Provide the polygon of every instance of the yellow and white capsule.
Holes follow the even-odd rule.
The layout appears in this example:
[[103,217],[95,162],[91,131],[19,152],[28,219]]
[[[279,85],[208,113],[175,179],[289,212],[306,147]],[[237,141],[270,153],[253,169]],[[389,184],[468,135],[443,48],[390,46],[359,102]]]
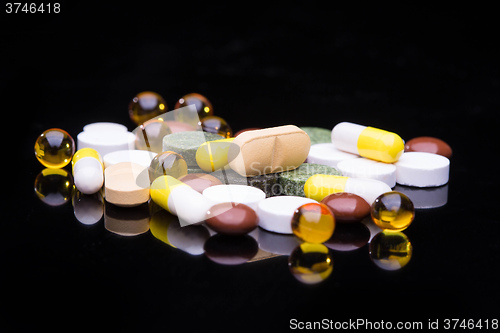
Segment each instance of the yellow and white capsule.
[[178,216],[181,226],[200,223],[204,221],[208,210],[213,204],[212,202],[188,185],[171,176],[164,175],[155,179],[151,185],[150,190],[150,194],[153,201],[161,207],[173,214]]
[[72,169],[75,185],[80,192],[86,194],[93,194],[99,191],[102,187],[104,182],[103,163],[100,154],[95,150],[91,148],[82,148],[75,153],[72,160]]
[[225,139],[210,141],[201,144],[197,150],[196,155],[196,161],[199,167],[203,170],[207,172],[212,172],[220,169],[225,167],[229,163],[228,158],[228,151],[230,146],[234,139],[233,137]]
[[354,178],[330,175],[317,174],[310,177],[305,183],[304,190],[306,197],[319,201],[323,200],[327,196],[334,193],[345,192],[356,194],[364,199],[371,205],[377,197],[384,193],[392,191],[392,189],[384,182],[372,179],[358,178]]
[[348,122],[341,122],[334,127],[331,135],[332,141],[337,149],[341,150],[375,160],[387,163],[393,163],[397,161],[404,152],[404,142],[400,136],[394,133],[372,127],[368,127]]

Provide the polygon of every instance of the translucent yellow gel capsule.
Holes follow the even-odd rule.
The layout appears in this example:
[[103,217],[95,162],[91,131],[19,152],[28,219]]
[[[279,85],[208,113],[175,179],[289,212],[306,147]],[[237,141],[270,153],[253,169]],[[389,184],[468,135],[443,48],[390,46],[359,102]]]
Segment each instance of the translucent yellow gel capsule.
[[220,169],[224,167],[228,164],[228,151],[231,144],[234,138],[227,138],[229,139],[224,139],[206,142],[200,145],[196,153],[196,162],[200,168],[207,172],[212,172],[216,170]]

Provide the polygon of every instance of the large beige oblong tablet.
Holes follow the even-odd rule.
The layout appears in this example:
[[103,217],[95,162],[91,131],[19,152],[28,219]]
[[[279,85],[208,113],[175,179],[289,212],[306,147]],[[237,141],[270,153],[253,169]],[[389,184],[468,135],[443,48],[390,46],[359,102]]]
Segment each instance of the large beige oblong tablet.
[[294,169],[301,165],[306,159],[308,155],[310,147],[310,139],[306,132],[293,125],[281,126],[258,130],[248,131],[237,136],[230,147],[228,153],[229,166],[239,174],[246,177],[285,171]]
[[112,165],[105,169],[105,200],[110,203],[124,207],[130,207],[137,206],[148,201],[150,197],[149,179],[146,167],[130,162],[123,162]]

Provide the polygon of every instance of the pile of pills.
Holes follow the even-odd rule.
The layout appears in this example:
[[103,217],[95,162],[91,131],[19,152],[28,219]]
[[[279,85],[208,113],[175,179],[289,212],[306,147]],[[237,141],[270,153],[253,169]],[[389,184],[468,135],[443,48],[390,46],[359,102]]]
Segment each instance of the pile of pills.
[[[105,201],[105,227],[122,235],[132,235],[150,230],[158,239],[194,254],[205,253],[212,260],[227,264],[241,263],[253,258],[259,248],[268,248],[269,252],[281,254],[278,244],[288,249],[290,270],[300,282],[317,283],[327,278],[332,271],[334,261],[328,248],[339,249],[339,236],[346,230],[369,224],[380,231],[370,242],[370,255],[376,264],[385,269],[399,269],[408,262],[412,252],[411,243],[401,231],[409,227],[415,216],[415,208],[429,208],[446,204],[447,190],[442,188],[448,183],[451,149],[443,140],[430,137],[415,138],[405,143],[399,135],[385,130],[344,122],[335,125],[332,130],[310,127],[301,128],[290,124],[270,128],[241,130],[233,137],[231,128],[225,120],[214,115],[212,104],[201,94],[189,94],[178,100],[175,110],[168,112],[165,100],[155,92],[141,92],[129,104],[129,117],[138,127],[130,133],[125,125],[106,122],[87,124],[77,136],[76,145],[70,134],[60,129],[49,129],[41,134],[35,144],[35,156],[46,168],[35,179],[35,191],[42,200],[51,205],[63,204],[74,194],[73,201],[84,202],[87,196],[100,196],[101,207]],[[89,224],[97,222],[102,215],[97,212],[79,215],[75,206],[75,216]],[[129,222],[119,226],[117,212],[128,209]],[[247,251],[239,258],[230,252],[236,246],[246,246]],[[71,162],[73,178],[63,168]],[[194,236],[185,237],[187,232],[193,232]],[[150,204],[156,207],[152,214]]]

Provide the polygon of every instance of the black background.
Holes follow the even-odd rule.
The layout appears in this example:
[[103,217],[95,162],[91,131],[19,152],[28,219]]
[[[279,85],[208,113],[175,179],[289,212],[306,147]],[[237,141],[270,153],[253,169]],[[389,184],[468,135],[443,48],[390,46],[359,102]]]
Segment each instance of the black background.
[[[99,329],[184,332],[249,331],[287,331],[291,317],[303,321],[330,319],[337,321],[361,318],[379,321],[413,320],[426,323],[431,318],[500,319],[498,184],[497,152],[498,144],[499,71],[498,26],[492,8],[412,6],[383,8],[367,7],[340,9],[313,2],[294,5],[287,3],[234,3],[226,5],[159,2],[142,2],[113,5],[65,1],[59,14],[7,14],[1,9],[0,85],[4,118],[3,149],[5,197],[0,225],[0,331]],[[370,261],[367,246],[351,252],[333,252],[334,272],[324,283],[312,286],[300,284],[288,271],[286,256],[238,266],[220,266],[202,255],[195,257],[162,243],[149,233],[127,238],[105,231],[102,221],[89,227],[77,222],[70,203],[56,208],[44,205],[33,192],[33,180],[43,168],[35,159],[32,148],[38,135],[50,127],[64,128],[75,138],[85,124],[100,121],[112,121],[135,127],[128,117],[127,105],[136,93],[148,89],[164,96],[170,109],[182,95],[195,91],[210,98],[216,114],[226,119],[235,131],[248,127],[268,127],[286,124],[331,128],[340,121],[350,121],[394,131],[407,140],[423,134],[442,138],[453,147],[448,204],[438,209],[418,210],[414,223],[405,231],[415,248],[410,264],[395,273],[381,270]]]

